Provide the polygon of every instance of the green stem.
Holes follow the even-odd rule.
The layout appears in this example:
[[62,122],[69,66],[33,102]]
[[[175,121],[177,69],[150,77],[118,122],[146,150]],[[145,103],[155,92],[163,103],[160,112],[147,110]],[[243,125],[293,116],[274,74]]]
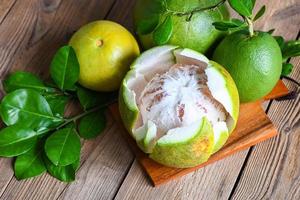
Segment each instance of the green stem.
[[59,126],[56,128],[54,129],[56,130],[60,129],[72,122],[74,122],[83,117],[85,117],[85,116],[97,111],[110,105],[116,102],[116,100],[109,102],[93,108],[87,111],[75,116],[71,118],[65,119],[64,123],[63,123]]
[[245,16],[246,21],[249,26],[249,29],[250,37],[254,36],[254,29],[253,22],[250,18],[246,17]]
[[221,0],[221,1],[214,5],[202,8],[197,8],[193,10],[184,12],[174,11],[167,8],[166,3],[165,1],[165,5],[166,9],[167,10],[169,14],[178,16],[180,17],[185,16],[189,16],[190,19],[194,13],[201,12],[206,10],[210,10],[215,8],[225,3],[227,1],[225,0]]

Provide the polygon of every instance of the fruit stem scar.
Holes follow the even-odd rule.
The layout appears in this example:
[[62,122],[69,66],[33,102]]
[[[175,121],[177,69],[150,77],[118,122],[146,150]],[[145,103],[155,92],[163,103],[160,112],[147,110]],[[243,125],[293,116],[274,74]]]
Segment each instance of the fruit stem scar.
[[96,44],[98,47],[102,47],[104,43],[102,39],[98,39],[96,42]]

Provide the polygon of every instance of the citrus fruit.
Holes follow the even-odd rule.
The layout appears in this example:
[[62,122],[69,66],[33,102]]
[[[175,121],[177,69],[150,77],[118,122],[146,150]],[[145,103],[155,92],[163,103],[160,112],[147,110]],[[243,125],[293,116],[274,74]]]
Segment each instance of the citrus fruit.
[[81,27],[72,37],[69,44],[74,48],[80,64],[80,72],[79,83],[83,86],[90,89],[98,91],[111,91],[119,89],[120,84],[133,60],[139,55],[139,48],[135,39],[130,32],[120,25],[114,22],[102,20],[103,21],[95,21]]
[[274,87],[279,80],[282,69],[282,57],[280,48],[274,38],[267,33],[257,32],[254,36],[250,37],[248,33],[242,32],[236,32],[224,38],[224,40],[219,44],[214,53],[213,60],[223,65],[231,75],[237,86],[239,93],[241,102],[249,102],[257,100],[268,94]]
[[131,66],[131,70],[126,75],[121,85],[119,100],[119,107],[122,119],[126,127],[136,141],[139,147],[154,160],[164,165],[181,168],[192,167],[204,162],[215,152],[223,146],[236,124],[239,110],[239,101],[238,92],[234,82],[230,75],[223,67],[216,63],[207,59],[204,55],[190,49],[183,49],[176,46],[165,45],[153,48],[145,52],[139,57],[135,61]]
[[[177,45],[186,48],[190,48],[205,54],[214,43],[224,35],[224,33],[215,29],[212,23],[217,21],[229,19],[229,14],[227,8],[224,4],[218,4],[221,0],[169,0],[165,1],[159,0],[138,0],[134,12],[135,29],[140,40],[144,48],[147,49],[157,45],[170,44]],[[216,8],[201,10],[215,5],[219,5]]]

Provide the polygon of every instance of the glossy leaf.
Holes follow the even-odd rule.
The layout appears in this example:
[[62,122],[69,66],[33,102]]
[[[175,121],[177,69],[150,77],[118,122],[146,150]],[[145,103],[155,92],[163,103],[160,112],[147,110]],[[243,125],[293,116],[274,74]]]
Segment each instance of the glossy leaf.
[[79,77],[79,63],[74,50],[71,46],[65,46],[61,48],[60,48],[53,58],[50,69],[50,73],[52,78],[57,85],[61,90],[74,90],[75,84],[78,81]]
[[101,110],[96,112],[95,112],[88,115],[84,117],[80,120],[79,127],[79,134],[82,138],[87,139],[91,139],[96,137],[100,134],[102,133],[106,126],[106,121],[105,114],[103,110]]
[[281,76],[286,76],[290,75],[292,71],[294,66],[290,63],[283,63],[282,67],[282,71]]
[[261,16],[262,17],[266,10],[266,6],[264,6],[266,5],[262,6],[260,10],[258,11],[253,20],[254,21],[258,20]]
[[163,45],[167,43],[170,39],[172,35],[173,29],[173,25],[171,16],[167,16],[163,22],[163,23],[158,26],[154,31],[153,34],[153,38],[154,42],[158,45]]
[[79,166],[80,162],[79,158],[78,160],[77,160],[73,163],[69,165],[65,166],[56,166],[48,159],[46,155],[44,155],[43,158],[44,158],[44,162],[46,166],[48,173],[54,177],[61,181],[67,182],[71,182],[75,180],[75,174]]
[[102,105],[107,103],[112,102],[117,99],[118,94],[113,92],[111,93],[102,93],[96,92],[86,89],[82,87],[78,87],[77,94],[78,100],[79,98],[80,103],[85,110],[87,110],[96,106]]
[[31,129],[22,127],[18,125],[14,125],[3,129],[0,132],[0,156],[7,157],[12,157],[17,156],[23,154],[27,152],[34,147],[35,143],[36,145],[37,137],[36,132]]
[[44,96],[49,104],[52,111],[55,116],[63,117],[64,115],[65,108],[69,100],[69,97],[55,93],[45,94]]
[[19,180],[25,179],[40,175],[46,171],[46,168],[42,157],[43,151],[43,147],[40,145],[36,145],[34,148],[24,154],[17,157],[15,162],[14,165],[14,169],[16,178]]
[[283,59],[287,59],[291,57],[293,57],[300,56],[300,40],[296,40],[298,41],[289,41],[285,43],[282,54],[283,54]]
[[212,24],[214,25],[216,29],[223,31],[227,31],[229,29],[237,28],[242,26],[246,24],[242,21],[238,19],[233,19],[229,21],[225,21],[215,22]]
[[285,45],[285,42],[283,37],[279,36],[274,36],[274,38],[277,42],[279,46],[281,49],[282,52]]
[[275,30],[276,29],[269,29],[271,30],[268,31],[266,32],[272,35]]
[[137,27],[136,30],[137,33],[143,35],[151,33],[157,26],[159,22],[159,15],[154,15],[150,16],[150,17],[146,19],[142,19],[138,21],[136,27]]
[[2,119],[6,125],[10,125],[19,124],[25,127],[29,127],[35,130],[40,130],[48,128],[58,124],[62,122],[62,118],[54,117],[49,105],[44,97],[37,92],[33,90],[27,89],[19,89],[9,94],[2,100],[0,112]]
[[251,0],[229,0],[229,3],[232,8],[241,15],[247,17],[251,17],[253,8],[253,3],[256,3]]
[[46,140],[45,147],[45,152],[47,156],[52,163],[57,166],[66,166],[71,164],[78,160],[80,156],[80,152],[81,146],[80,139],[75,130],[76,129],[70,128],[65,128],[60,130],[59,130],[54,133]]
[[40,78],[35,75],[28,72],[18,71],[8,76],[3,82],[4,90],[8,93],[9,93],[18,89],[23,89],[27,88],[28,89],[32,89],[43,93],[44,92],[50,92],[55,91],[55,89],[50,87],[45,86],[42,80],[40,80]]

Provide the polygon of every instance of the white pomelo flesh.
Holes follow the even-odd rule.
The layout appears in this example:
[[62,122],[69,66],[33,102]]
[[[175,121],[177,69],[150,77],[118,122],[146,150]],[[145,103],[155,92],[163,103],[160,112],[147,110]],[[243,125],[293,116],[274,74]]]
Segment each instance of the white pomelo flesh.
[[120,110],[122,118],[127,128],[136,140],[140,148],[146,153],[150,153],[150,157],[162,164],[175,167],[191,167],[206,161],[213,152],[215,152],[222,147],[235,126],[238,113],[238,95],[234,83],[228,73],[221,67],[217,64],[208,60],[204,55],[189,49],[180,49],[174,46],[164,46],[151,49],[142,54],[133,64],[130,71],[125,78],[122,84],[120,92]]

